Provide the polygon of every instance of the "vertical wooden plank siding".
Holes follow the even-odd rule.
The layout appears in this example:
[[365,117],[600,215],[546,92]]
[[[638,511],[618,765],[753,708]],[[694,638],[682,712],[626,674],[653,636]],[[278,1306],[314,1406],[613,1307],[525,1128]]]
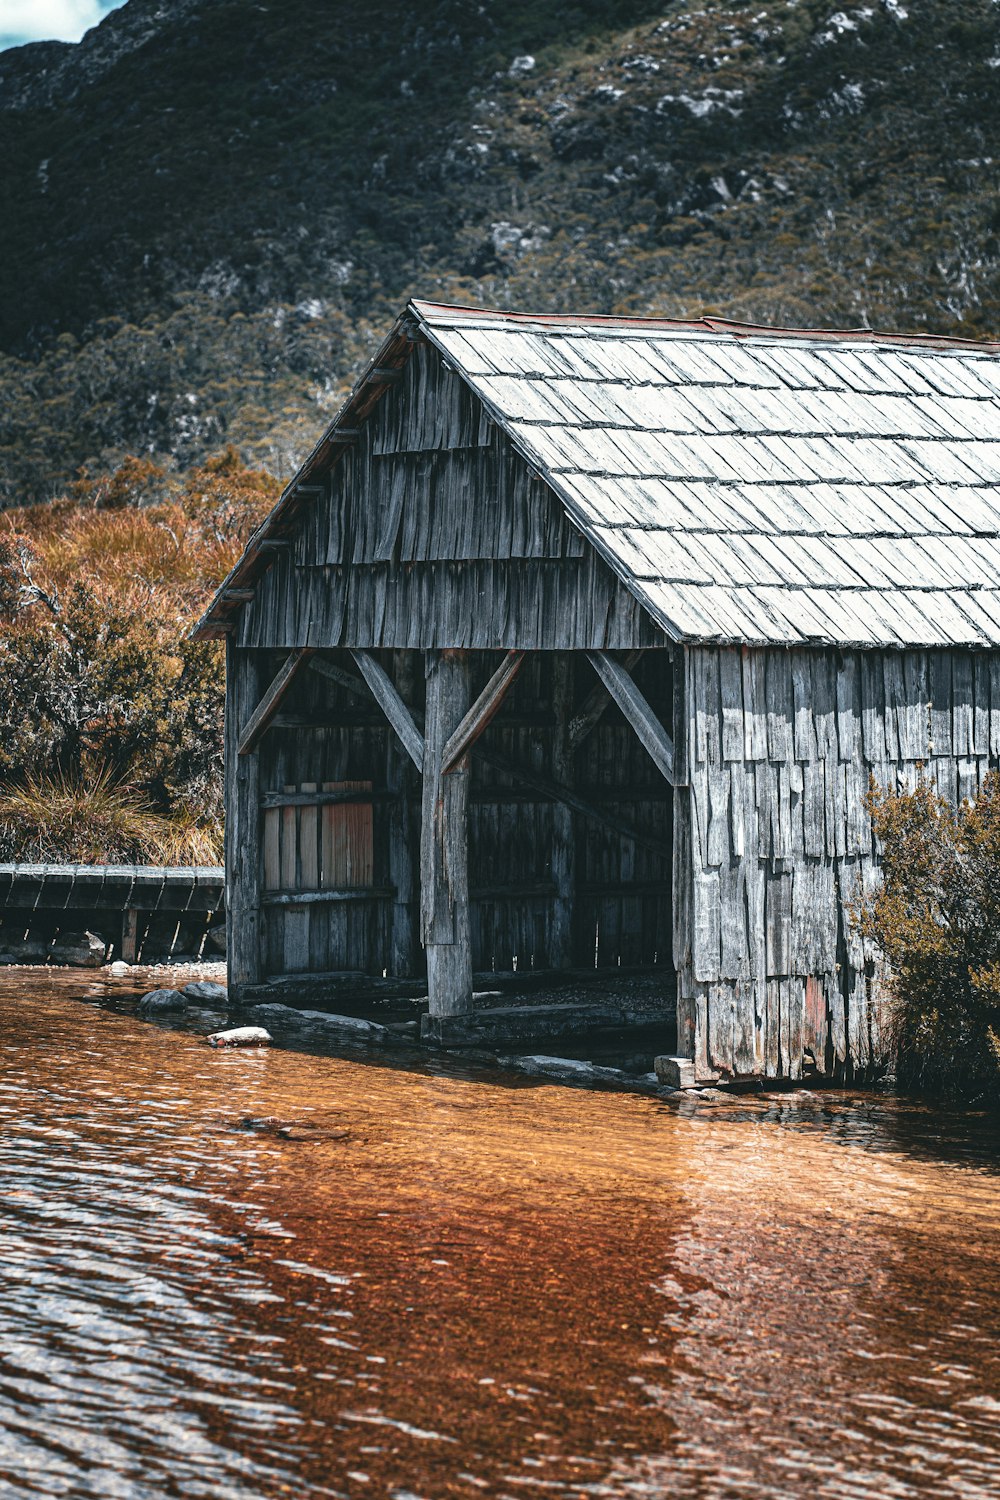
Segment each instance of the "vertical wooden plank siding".
[[937,650],[900,652],[689,647],[687,654],[689,789],[677,791],[674,885],[679,1044],[704,1073],[799,1077],[805,1060],[826,1073],[848,1077],[879,1059],[887,982],[877,954],[866,950],[850,918],[853,899],[878,885],[878,856],[865,800],[870,776],[883,786],[913,787],[923,767],[947,797],[974,796],[986,771],[1000,756],[997,720],[1000,677],[992,654]]
[[[666,638],[627,588],[570,523],[560,502],[534,475],[467,386],[427,346],[415,349],[401,380],[372,412],[354,443],[332,469],[322,501],[305,506],[296,520],[292,545],[274,561],[240,615],[239,645],[266,648],[284,646],[420,649],[623,649],[666,645]],[[469,503],[469,496],[489,497],[489,503]]]
[[225,845],[228,970],[229,993],[238,999],[241,988],[259,982],[261,971],[260,876],[261,872],[259,786],[260,774],[258,749],[240,757],[238,750],[241,732],[259,702],[259,672],[255,653],[237,648],[231,636],[226,642],[225,773],[228,792]]

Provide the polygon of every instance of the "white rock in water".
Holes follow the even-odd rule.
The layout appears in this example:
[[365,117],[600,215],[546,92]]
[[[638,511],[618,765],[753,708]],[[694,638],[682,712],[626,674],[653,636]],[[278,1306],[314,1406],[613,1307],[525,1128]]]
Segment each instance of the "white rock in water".
[[180,992],[186,998],[196,1001],[224,1001],[228,999],[226,987],[211,981],[196,981],[184,985]]
[[584,1060],[543,1055],[532,1055],[500,1059],[502,1064],[530,1076],[551,1078],[555,1080],[615,1083],[629,1080],[620,1070],[594,1064]]
[[129,972],[130,965],[126,962],[122,960],[114,960],[109,967],[110,974],[118,976],[123,975]]
[[190,1003],[179,990],[167,988],[160,988],[148,993],[140,999],[137,1010],[140,1016],[148,1016],[176,1012],[186,1009]]
[[210,1046],[217,1047],[259,1046],[269,1046],[273,1039],[263,1027],[245,1026],[211,1034],[206,1038]]

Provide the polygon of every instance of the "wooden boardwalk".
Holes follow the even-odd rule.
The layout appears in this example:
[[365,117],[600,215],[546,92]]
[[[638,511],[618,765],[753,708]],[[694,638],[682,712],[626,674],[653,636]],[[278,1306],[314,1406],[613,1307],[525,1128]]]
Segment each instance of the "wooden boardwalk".
[[6,913],[28,920],[33,913],[72,915],[84,923],[96,913],[121,915],[120,958],[134,963],[138,956],[141,920],[160,914],[181,917],[187,912],[205,922],[224,911],[225,880],[223,868],[211,866],[177,867],[135,865],[11,864],[0,864],[0,918]]

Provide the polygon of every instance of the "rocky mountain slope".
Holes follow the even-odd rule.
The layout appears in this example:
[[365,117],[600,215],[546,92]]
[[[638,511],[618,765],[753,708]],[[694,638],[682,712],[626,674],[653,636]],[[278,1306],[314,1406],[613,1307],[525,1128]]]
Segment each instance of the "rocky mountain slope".
[[994,336],[1000,332],[1000,10],[993,0],[842,0],[579,1],[562,7],[531,0],[334,0],[130,0],[76,46],[40,43],[0,55],[0,496],[8,504],[55,494],[79,466],[109,467],[126,451],[150,451],[183,470],[231,440],[252,460],[286,474],[317,435],[355,372],[408,293],[540,310],[691,314],[708,308],[738,318],[803,325],[856,325]]

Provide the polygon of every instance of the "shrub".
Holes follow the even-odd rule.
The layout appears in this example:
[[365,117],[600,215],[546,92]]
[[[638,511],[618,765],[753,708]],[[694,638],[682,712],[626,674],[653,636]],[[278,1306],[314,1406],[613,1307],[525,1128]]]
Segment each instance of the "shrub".
[[[141,460],[130,460],[115,474],[77,485],[77,499],[0,515],[0,793],[3,799],[3,858],[115,861],[149,856],[159,862],[215,862],[221,850],[222,799],[223,658],[219,646],[188,640],[190,628],[238,556],[245,537],[268,511],[278,487],[270,475],[244,467],[231,447],[165,493],[163,472]],[[154,503],[139,505],[148,482]],[[43,816],[46,796],[53,798],[51,813]]]
[[924,778],[909,792],[891,792],[872,784],[868,800],[874,828],[882,847],[882,884],[855,913],[863,934],[880,948],[892,972],[893,998],[890,1031],[899,1082],[928,1092],[980,1102],[1000,1096],[1000,773],[989,772],[977,800],[954,807]]

